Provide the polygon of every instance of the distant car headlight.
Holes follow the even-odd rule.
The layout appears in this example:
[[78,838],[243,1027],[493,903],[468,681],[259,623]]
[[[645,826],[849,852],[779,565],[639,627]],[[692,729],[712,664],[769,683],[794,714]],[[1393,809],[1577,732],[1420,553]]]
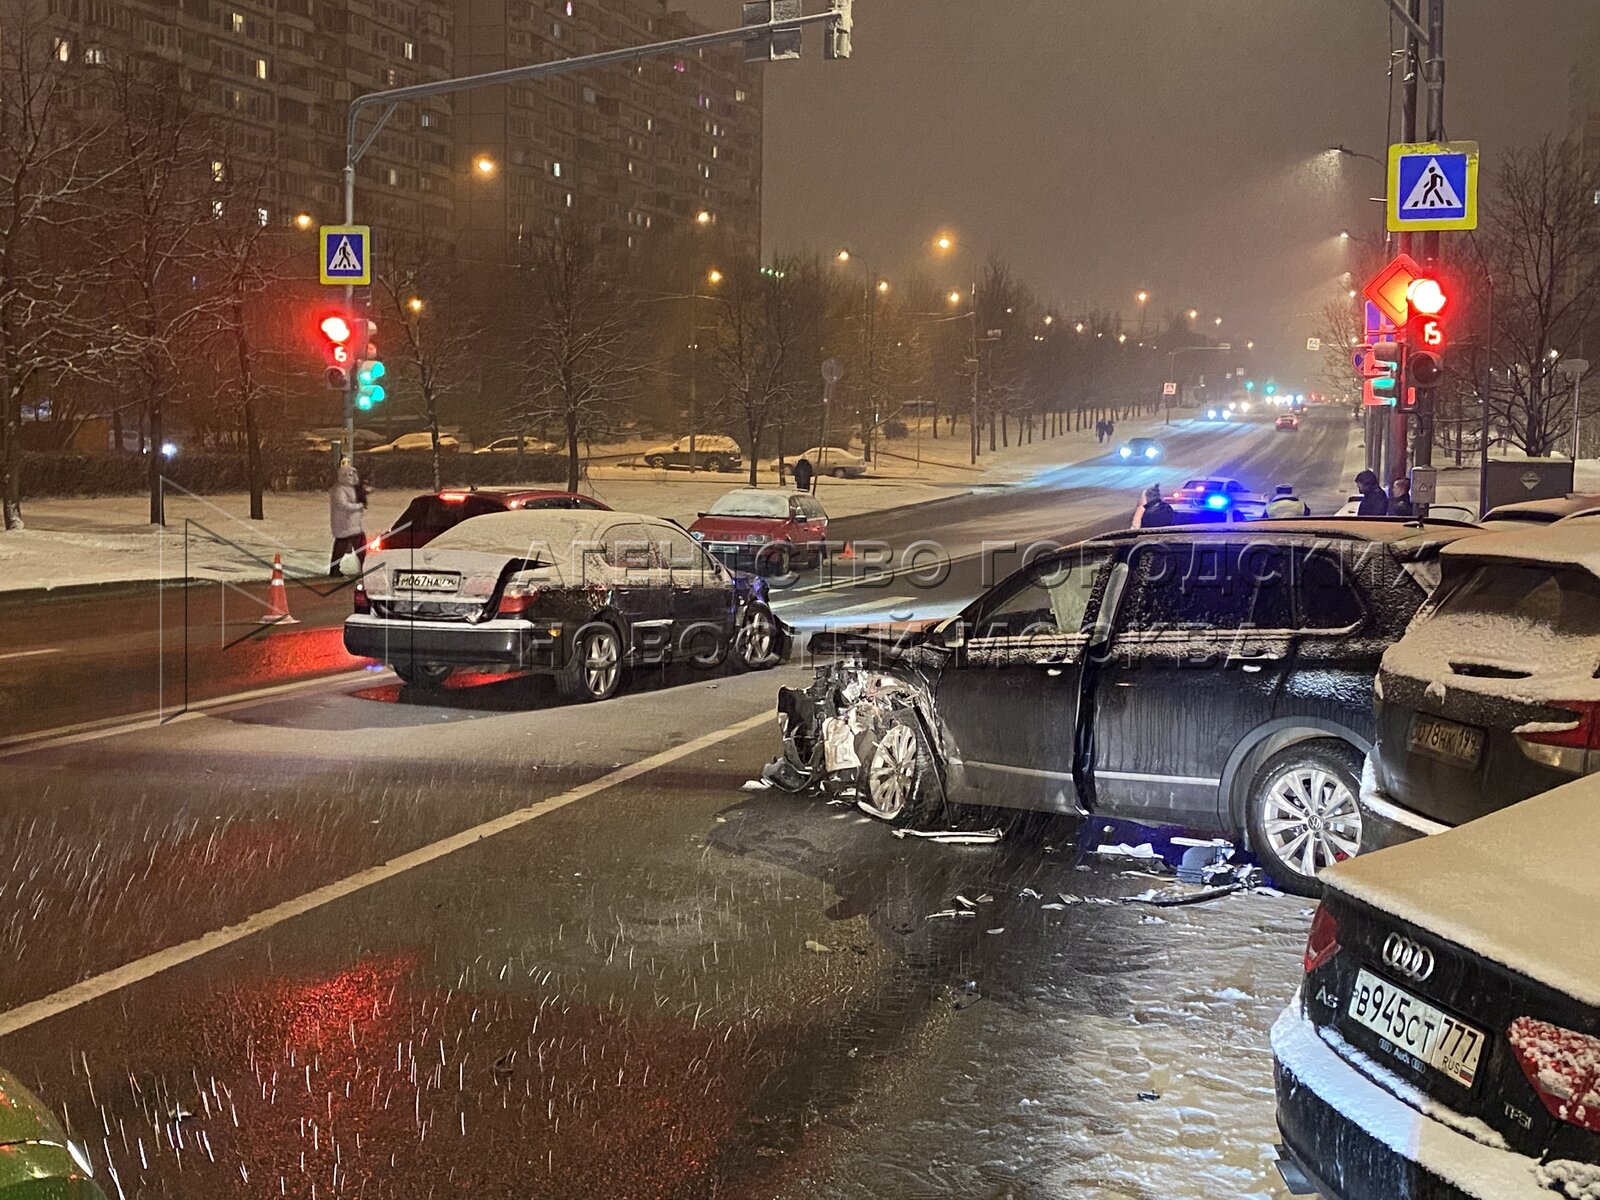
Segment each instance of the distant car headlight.
[[1241,402],[1240,407],[1240,411],[1247,413],[1249,412],[1251,407],[1249,402]]
[[1160,452],[1159,448],[1152,446],[1145,448],[1144,455],[1147,459],[1154,459],[1158,457]]
[[1131,448],[1124,446],[1119,449],[1119,456],[1126,459],[1131,457],[1132,453]]
[[1227,420],[1231,420],[1234,414],[1231,410],[1222,412],[1222,419]]
[[1210,409],[1207,413],[1207,418],[1214,420],[1218,418],[1218,411],[1215,409]]

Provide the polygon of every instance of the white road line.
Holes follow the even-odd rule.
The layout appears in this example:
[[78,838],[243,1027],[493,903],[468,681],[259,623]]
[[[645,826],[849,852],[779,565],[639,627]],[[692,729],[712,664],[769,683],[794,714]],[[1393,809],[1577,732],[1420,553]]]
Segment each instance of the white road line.
[[764,712],[617,769],[597,779],[547,799],[474,826],[271,907],[235,923],[156,952],[0,1014],[0,1037],[12,1034],[371,887],[431,863],[488,838],[494,837],[773,721],[771,712]]
[[879,597],[873,600],[846,606],[828,609],[815,615],[822,617],[872,611],[897,612],[915,610],[917,603],[916,598],[911,596]]
[[[92,720],[54,728],[0,738],[0,759],[16,756],[49,746],[68,745],[107,738],[150,727],[177,710],[178,705],[166,709],[149,710],[143,713]],[[364,669],[332,675],[320,676],[199,701],[192,702],[185,714],[169,719],[169,724],[188,720],[218,710],[319,687],[338,687],[365,678],[372,678],[374,673]]]
[[4,653],[0,653],[0,661],[23,658],[63,653],[62,648],[43,648],[31,650]]

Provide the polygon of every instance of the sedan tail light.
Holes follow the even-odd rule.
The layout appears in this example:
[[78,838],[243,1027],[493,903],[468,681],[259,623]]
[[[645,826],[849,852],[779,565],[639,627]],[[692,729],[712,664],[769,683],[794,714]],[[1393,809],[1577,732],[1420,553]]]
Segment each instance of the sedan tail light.
[[1338,939],[1339,929],[1337,920],[1325,905],[1320,905],[1314,915],[1303,959],[1304,972],[1309,974],[1332,959],[1341,949]]
[[357,614],[370,614],[371,606],[369,598],[363,583],[357,581],[353,588],[353,612]]
[[1550,1114],[1559,1120],[1600,1134],[1600,1038],[1557,1026],[1525,1015],[1515,1019],[1508,1028],[1507,1037],[1529,1082]]
[[509,583],[502,594],[497,611],[498,617],[511,617],[522,616],[534,606],[540,595],[539,587],[515,583]]
[[1546,723],[1533,723],[1518,727],[1514,732],[1524,756],[1533,761],[1578,775],[1600,771],[1600,701],[1552,701],[1548,707],[1570,714],[1570,719]]

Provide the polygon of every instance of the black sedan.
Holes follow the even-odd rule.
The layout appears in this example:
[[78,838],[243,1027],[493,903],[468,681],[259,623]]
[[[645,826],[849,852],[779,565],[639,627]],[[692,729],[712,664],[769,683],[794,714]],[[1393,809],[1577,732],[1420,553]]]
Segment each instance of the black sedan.
[[405,683],[422,688],[438,687],[458,668],[495,672],[532,672],[553,675],[562,694],[575,699],[602,700],[616,694],[633,668],[681,661],[713,669],[731,654],[742,668],[776,666],[787,648],[787,634],[767,604],[764,580],[736,575],[712,560],[681,527],[655,517],[606,511],[520,510],[480,516],[453,526],[419,550],[407,549],[370,556],[343,634],[347,651],[388,664]]
[[848,782],[871,813],[900,825],[929,820],[946,804],[993,806],[1106,816],[1213,831],[1244,839],[1282,887],[1313,894],[1317,871],[1361,850],[1358,785],[1372,733],[1371,686],[1382,652],[1399,637],[1420,604],[1441,545],[1468,531],[1411,529],[1387,522],[1278,521],[1203,529],[1161,529],[1109,535],[1043,556],[944,622],[817,635],[810,649],[844,656],[821,669],[812,688],[781,693],[789,762],[803,774]]
[[1583,780],[1453,831],[1344,863],[1324,875],[1325,897],[1312,922],[1300,992],[1272,1029],[1283,1173],[1294,1190],[1316,1190],[1329,1200],[1542,1200],[1593,1196],[1600,1181],[1600,951],[1588,918],[1600,901],[1596,873],[1565,847],[1591,845],[1600,811],[1600,780]]

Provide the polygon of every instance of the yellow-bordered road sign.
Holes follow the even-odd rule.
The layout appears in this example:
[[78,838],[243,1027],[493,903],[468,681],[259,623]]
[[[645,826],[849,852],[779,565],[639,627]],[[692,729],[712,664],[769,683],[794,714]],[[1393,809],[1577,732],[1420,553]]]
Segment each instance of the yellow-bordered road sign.
[[323,284],[365,286],[370,285],[372,241],[369,227],[364,225],[324,226],[320,228],[320,279]]
[[1387,229],[1400,232],[1472,230],[1478,226],[1479,143],[1464,142],[1394,144],[1390,148],[1388,164]]

